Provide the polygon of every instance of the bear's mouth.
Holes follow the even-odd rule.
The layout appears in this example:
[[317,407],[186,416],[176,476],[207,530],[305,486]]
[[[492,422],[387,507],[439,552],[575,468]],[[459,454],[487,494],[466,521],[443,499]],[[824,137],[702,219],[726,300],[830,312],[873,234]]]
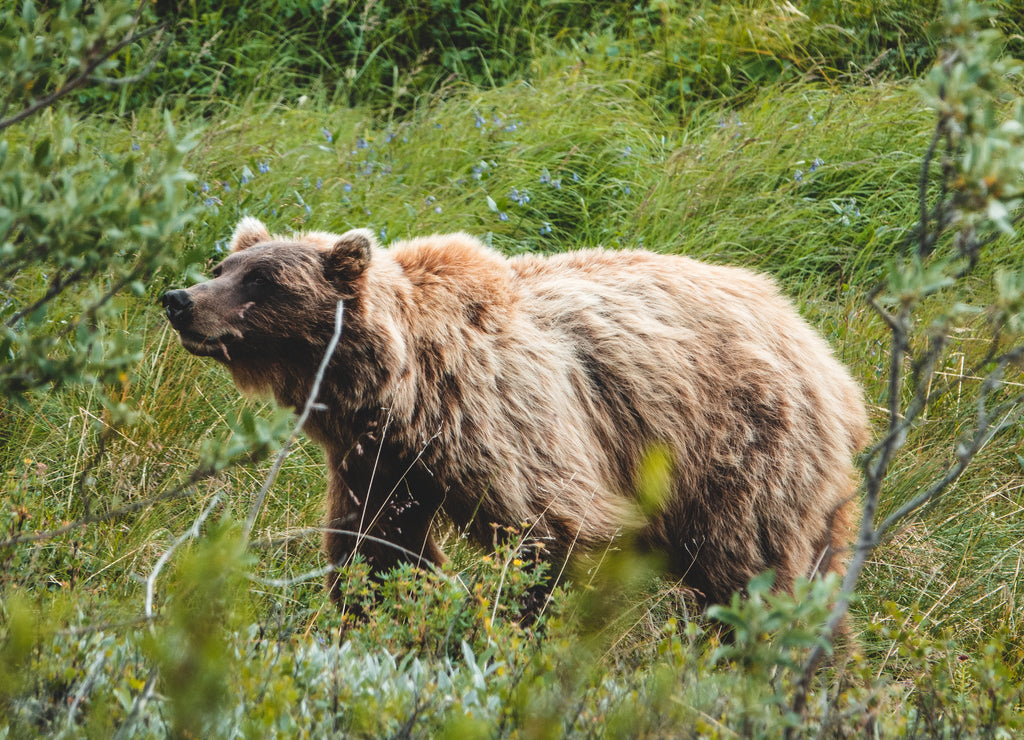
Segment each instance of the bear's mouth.
[[235,337],[230,334],[214,337],[209,336],[186,330],[180,330],[179,334],[182,346],[188,351],[196,356],[213,357],[217,359],[223,359],[226,363],[232,360],[227,346]]

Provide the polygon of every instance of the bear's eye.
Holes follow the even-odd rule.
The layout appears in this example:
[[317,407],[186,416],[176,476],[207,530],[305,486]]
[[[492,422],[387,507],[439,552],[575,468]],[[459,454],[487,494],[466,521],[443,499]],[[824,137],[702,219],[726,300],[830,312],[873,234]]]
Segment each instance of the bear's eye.
[[246,287],[254,289],[262,289],[268,286],[269,280],[266,274],[258,271],[254,271],[247,274],[243,280],[243,283]]
[[211,271],[212,277],[216,278],[220,276],[222,272],[222,266],[218,264],[218,265],[214,267]]

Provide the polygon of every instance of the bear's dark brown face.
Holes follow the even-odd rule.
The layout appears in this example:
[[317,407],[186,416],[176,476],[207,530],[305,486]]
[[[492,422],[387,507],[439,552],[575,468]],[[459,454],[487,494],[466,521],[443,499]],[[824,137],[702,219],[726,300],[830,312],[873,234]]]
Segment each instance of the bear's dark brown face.
[[186,289],[171,290],[163,295],[161,300],[170,323],[179,333],[182,345],[192,354],[212,357],[228,364],[243,360],[251,360],[273,348],[279,352],[281,344],[316,343],[320,332],[318,316],[331,325],[337,300],[352,297],[358,280],[370,259],[371,243],[365,231],[354,231],[340,236],[331,247],[322,242],[286,241],[266,236],[266,240],[247,241],[236,233],[234,252],[213,269],[211,279]]

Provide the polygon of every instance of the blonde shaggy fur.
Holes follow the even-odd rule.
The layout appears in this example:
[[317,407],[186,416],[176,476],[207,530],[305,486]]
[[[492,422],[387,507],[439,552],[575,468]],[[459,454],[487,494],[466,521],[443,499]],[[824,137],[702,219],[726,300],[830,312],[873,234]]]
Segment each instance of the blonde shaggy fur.
[[[856,483],[851,457],[868,439],[862,392],[825,343],[767,278],[745,270],[641,251],[583,251],[506,259],[467,234],[433,235],[380,247],[368,230],[273,236],[254,218],[241,221],[217,278],[179,293],[183,314],[172,318],[187,349],[224,361],[243,390],[271,392],[281,404],[301,408],[332,333],[335,302],[345,300],[345,326],[307,432],[326,449],[330,476],[325,547],[330,562],[343,563],[357,547],[378,570],[406,560],[444,561],[430,530],[438,510],[482,544],[494,541],[494,525],[526,526],[553,560],[604,547],[628,529],[649,547],[666,552],[670,570],[713,602],[725,600],[757,573],[773,568],[779,589],[827,564],[835,570],[842,559],[830,555],[848,543]],[[652,518],[642,518],[636,499],[637,465],[656,444],[671,452],[672,491]],[[357,531],[400,545],[401,550],[351,536]]]

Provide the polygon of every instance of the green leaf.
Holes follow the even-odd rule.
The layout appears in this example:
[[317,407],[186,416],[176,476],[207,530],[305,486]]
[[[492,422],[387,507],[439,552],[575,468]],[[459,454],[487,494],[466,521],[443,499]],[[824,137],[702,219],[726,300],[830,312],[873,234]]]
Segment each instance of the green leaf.
[[729,607],[718,605],[714,605],[708,608],[707,613],[707,617],[731,626],[738,630],[749,631],[749,624],[739,612]]
[[1000,230],[1009,235],[1015,234],[1011,221],[1011,214],[1003,202],[992,197],[988,202],[987,215]]
[[44,166],[48,166],[52,161],[50,156],[51,148],[51,142],[49,137],[45,137],[37,143],[34,151],[33,162],[34,166],[37,170],[41,170]]

